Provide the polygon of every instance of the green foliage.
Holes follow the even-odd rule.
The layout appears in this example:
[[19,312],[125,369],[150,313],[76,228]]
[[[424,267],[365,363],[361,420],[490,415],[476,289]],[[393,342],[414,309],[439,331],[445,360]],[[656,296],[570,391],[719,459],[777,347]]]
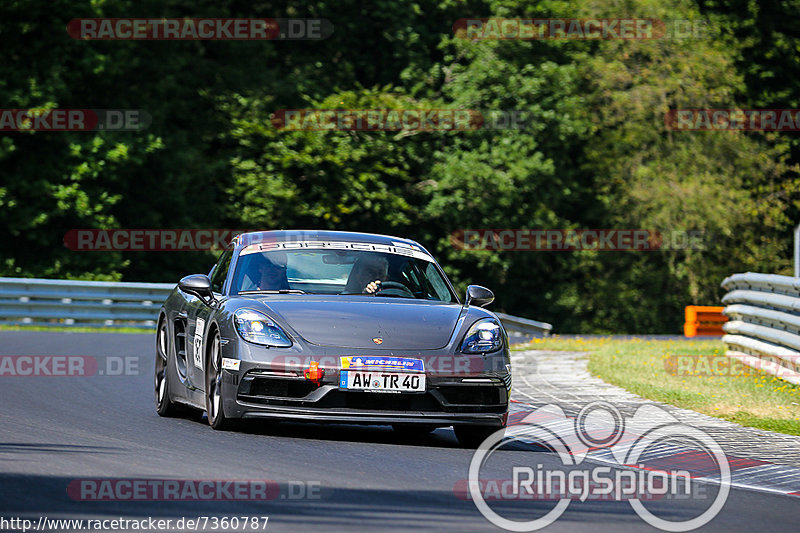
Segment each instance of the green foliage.
[[[0,275],[168,281],[188,273],[208,271],[213,253],[71,252],[61,242],[70,228],[321,228],[389,233],[415,238],[434,252],[462,292],[468,283],[483,283],[497,292],[497,309],[554,323],[561,332],[679,332],[683,305],[717,303],[721,278],[745,270],[789,273],[792,226],[798,217],[800,138],[793,134],[666,131],[663,113],[674,108],[800,107],[800,44],[790,24],[796,14],[794,5],[740,0],[602,0],[523,2],[519,0],[435,1],[268,3],[168,0],[50,1],[8,0],[0,5],[0,33],[4,40],[4,60],[0,65],[0,96],[5,108],[131,108],[147,110],[154,122],[143,133],[17,133],[0,135]],[[188,41],[75,41],[65,33],[66,22],[77,17],[131,16],[322,17],[332,21],[335,33],[326,41],[262,42]],[[578,41],[470,41],[453,36],[452,25],[458,18],[485,17],[624,17],[707,20],[708,36],[688,39]],[[492,228],[700,230],[709,237],[704,249],[651,252],[474,252],[455,247],[450,236],[458,230]],[[458,109],[523,111],[530,119],[523,129],[438,132],[280,131],[271,123],[277,110],[298,109]]]
[[[229,113],[234,128],[225,137],[237,144],[236,155],[231,161],[234,184],[229,190],[228,212],[231,219],[244,221],[252,227],[267,228],[314,227],[329,229],[354,229],[383,227],[390,231],[407,230],[415,214],[410,200],[415,196],[416,169],[423,163],[407,145],[414,142],[393,132],[295,131],[277,131],[267,119],[270,100],[247,99],[237,95],[219,106]],[[309,101],[309,109],[402,109],[418,103],[388,90],[361,90],[334,94],[319,102]]]

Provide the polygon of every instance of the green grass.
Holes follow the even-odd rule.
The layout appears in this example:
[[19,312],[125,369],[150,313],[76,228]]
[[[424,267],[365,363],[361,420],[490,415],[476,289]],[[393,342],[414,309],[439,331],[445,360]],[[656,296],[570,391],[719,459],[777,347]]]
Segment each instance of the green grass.
[[590,339],[576,338],[564,339],[556,337],[540,339],[514,349],[566,350],[588,352],[589,361],[588,370],[593,375],[645,398],[670,404],[752,427],[800,436],[800,388],[766,373],[741,366],[730,366],[732,361],[724,356],[726,346],[719,340],[645,340],[641,339],[617,340],[605,338]]
[[155,326],[151,329],[146,329],[126,327],[101,327],[79,326],[61,326],[57,327],[14,325],[0,325],[0,331],[42,331],[61,332],[84,333],[128,333],[151,334],[155,334]]

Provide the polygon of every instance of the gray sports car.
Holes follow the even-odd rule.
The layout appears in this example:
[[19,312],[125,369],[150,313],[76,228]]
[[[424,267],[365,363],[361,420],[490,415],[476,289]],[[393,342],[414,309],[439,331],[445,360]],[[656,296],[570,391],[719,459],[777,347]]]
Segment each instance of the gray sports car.
[[241,234],[234,239],[208,275],[198,274],[182,278],[159,313],[155,370],[155,401],[160,416],[176,415],[188,409],[207,413],[209,425],[220,430],[240,419],[266,418],[303,421],[391,425],[398,431],[421,434],[439,427],[453,426],[460,443],[472,447],[506,424],[511,383],[511,370],[507,335],[497,316],[481,308],[494,300],[491,290],[471,284],[462,305],[443,270],[425,248],[412,240],[372,234],[323,231],[273,231]]

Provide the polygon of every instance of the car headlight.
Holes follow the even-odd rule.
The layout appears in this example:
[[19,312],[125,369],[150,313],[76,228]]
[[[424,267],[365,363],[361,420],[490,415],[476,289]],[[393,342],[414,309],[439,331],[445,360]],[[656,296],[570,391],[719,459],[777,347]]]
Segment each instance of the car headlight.
[[464,353],[472,354],[477,353],[487,353],[497,351],[503,347],[503,335],[501,327],[495,319],[481,319],[471,326],[464,339],[461,346],[460,351]]
[[237,330],[239,334],[244,340],[257,344],[275,347],[288,347],[292,345],[291,341],[284,331],[270,318],[266,315],[257,311],[249,309],[238,309],[234,314],[233,319]]

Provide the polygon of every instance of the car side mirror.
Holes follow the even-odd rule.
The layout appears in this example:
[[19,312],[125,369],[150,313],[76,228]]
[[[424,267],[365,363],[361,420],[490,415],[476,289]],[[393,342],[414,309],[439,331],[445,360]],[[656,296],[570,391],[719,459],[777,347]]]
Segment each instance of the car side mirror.
[[211,283],[209,277],[203,274],[196,274],[187,276],[181,279],[178,284],[179,290],[198,297],[205,302],[207,298],[211,301],[213,301],[213,294],[211,288]]
[[492,291],[484,287],[476,285],[469,285],[467,289],[466,298],[466,306],[475,305],[481,307],[483,307],[493,302],[495,297]]

